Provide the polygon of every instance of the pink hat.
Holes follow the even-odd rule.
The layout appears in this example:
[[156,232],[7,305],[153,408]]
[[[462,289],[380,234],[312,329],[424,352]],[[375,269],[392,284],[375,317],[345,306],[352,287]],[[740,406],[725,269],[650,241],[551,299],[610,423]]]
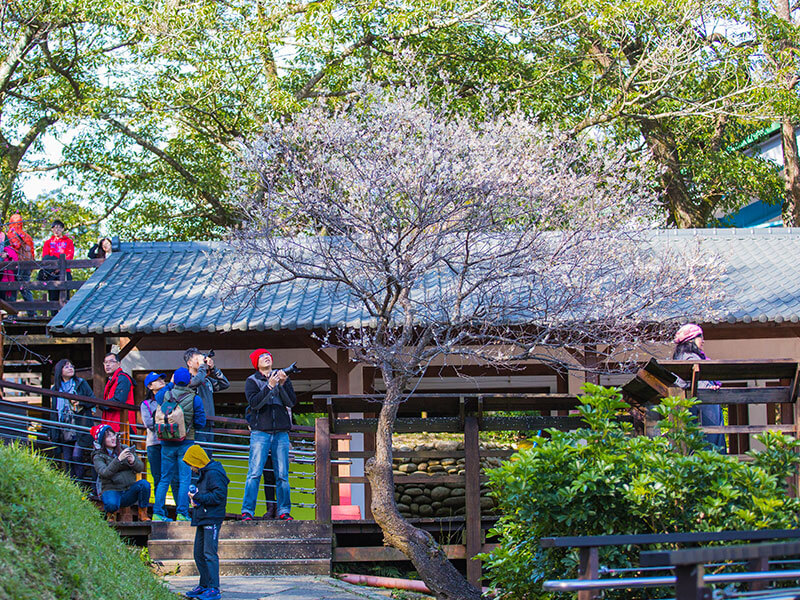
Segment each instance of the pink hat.
[[674,338],[674,343],[679,344],[693,339],[697,337],[703,336],[703,330],[699,325],[692,323],[687,323],[678,329]]

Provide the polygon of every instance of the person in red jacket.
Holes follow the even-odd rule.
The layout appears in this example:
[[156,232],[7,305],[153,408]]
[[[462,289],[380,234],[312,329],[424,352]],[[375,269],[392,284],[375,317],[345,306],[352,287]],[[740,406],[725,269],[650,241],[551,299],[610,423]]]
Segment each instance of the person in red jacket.
[[[35,248],[34,243],[31,237],[23,228],[23,217],[18,213],[14,213],[10,218],[6,233],[9,245],[17,252],[20,261],[31,261],[35,259]],[[17,267],[17,281],[24,282],[30,281],[32,268],[27,268]],[[34,300],[30,289],[23,289],[21,293],[23,301],[30,302]],[[16,299],[16,292],[12,293],[11,301]]]
[[[5,262],[10,262],[19,260],[18,255],[12,246],[9,245],[7,239],[3,239],[0,242],[0,261]],[[0,279],[3,283],[15,281],[16,268],[0,270]],[[0,294],[3,300],[13,300],[15,293],[14,291],[2,291]],[[5,237],[3,233],[0,230],[0,236]]]
[[[74,245],[72,240],[64,234],[65,226],[63,222],[59,220],[54,220],[51,225],[51,237],[43,243],[42,258],[45,261],[57,260],[61,254],[65,255],[66,260],[73,260],[74,256]],[[58,269],[43,269],[38,272],[37,279],[41,281],[50,281],[58,279]],[[54,302],[59,301],[59,290],[49,290],[48,295],[49,301]],[[67,268],[66,280],[72,280],[71,270]]]
[[[104,359],[104,368],[109,378],[104,389],[103,400],[118,404],[120,408],[103,407],[101,423],[110,425],[114,431],[119,432],[121,427],[122,407],[129,405],[135,409],[133,381],[131,377],[122,370],[118,355],[114,353],[108,353]],[[136,434],[136,413],[133,409],[128,411],[128,421],[131,433]]]
[[59,220],[54,220],[51,225],[51,237],[44,242],[42,254],[43,258],[47,256],[58,258],[60,254],[64,254],[67,260],[72,260],[74,257],[74,245],[72,240],[64,234],[65,230],[65,226],[63,222]]

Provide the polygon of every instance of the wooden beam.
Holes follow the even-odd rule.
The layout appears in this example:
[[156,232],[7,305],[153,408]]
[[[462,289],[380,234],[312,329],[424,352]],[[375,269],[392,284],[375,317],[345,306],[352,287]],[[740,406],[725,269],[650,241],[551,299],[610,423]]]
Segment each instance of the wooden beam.
[[120,362],[134,349],[144,336],[144,334],[138,333],[133,335],[129,338],[120,338],[120,342],[123,342],[123,340],[127,340],[124,346],[121,347],[117,354]]
[[336,373],[338,373],[338,366],[337,361],[330,357],[324,350],[321,343],[317,339],[310,335],[308,335],[301,338],[305,345],[310,349],[332,370]]
[[104,335],[94,335],[92,338],[92,382],[94,394],[98,398],[103,398],[105,383],[105,372],[103,362],[106,352],[106,340]]
[[0,299],[0,310],[4,311],[10,314],[18,314],[18,309],[10,303],[3,299]]
[[[337,547],[333,548],[332,562],[340,562],[407,561],[408,559],[402,552],[394,548],[386,546],[357,546],[353,547]],[[466,558],[466,547],[461,544],[441,545],[448,559],[455,560]],[[490,552],[497,548],[498,544],[482,544],[480,552]]]
[[598,358],[596,346],[592,345],[586,345],[584,354],[585,358],[584,365],[586,367],[585,376],[585,382],[599,385],[600,381],[600,374],[591,371],[598,368]]

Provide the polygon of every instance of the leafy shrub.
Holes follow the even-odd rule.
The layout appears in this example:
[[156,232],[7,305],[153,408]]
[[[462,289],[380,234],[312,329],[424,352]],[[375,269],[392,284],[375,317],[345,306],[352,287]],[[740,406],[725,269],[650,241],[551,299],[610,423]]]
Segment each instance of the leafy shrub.
[[[543,537],[788,528],[797,526],[800,500],[787,496],[786,480],[800,460],[796,452],[800,442],[780,433],[768,432],[758,436],[767,449],[749,453],[753,460],[747,463],[708,449],[689,409],[697,401],[668,397],[656,409],[661,416],[661,437],[632,436],[632,425],[616,419],[628,408],[618,389],[586,384],[579,411],[587,428],[569,432],[550,430],[550,439],[536,438],[534,447],[520,452],[501,467],[490,471],[490,483],[502,516],[494,531],[501,543],[493,553],[484,556],[492,584],[509,598],[528,599],[550,597],[540,587],[545,579],[577,578],[578,550],[568,549],[540,549],[539,542]],[[619,568],[638,564],[638,549],[600,548],[600,563]],[[617,597],[633,598],[633,591]]]

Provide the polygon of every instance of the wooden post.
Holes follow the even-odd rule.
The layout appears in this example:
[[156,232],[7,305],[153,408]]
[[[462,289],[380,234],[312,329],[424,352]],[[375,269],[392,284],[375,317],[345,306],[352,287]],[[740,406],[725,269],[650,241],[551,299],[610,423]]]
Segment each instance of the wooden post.
[[585,382],[600,385],[600,374],[596,372],[592,372],[590,371],[596,369],[598,364],[596,346],[592,345],[586,345],[584,353],[585,361],[584,366],[586,367],[585,376]]
[[680,565],[675,567],[676,579],[676,598],[682,600],[702,600],[704,595],[703,591],[704,585],[703,579],[704,575],[704,565]]
[[92,384],[94,393],[97,398],[103,398],[105,383],[105,372],[103,362],[106,352],[106,341],[104,336],[100,335],[95,335],[92,339]]
[[[63,253],[58,256],[58,264],[59,272],[58,281],[63,283],[67,281],[67,271],[66,258]],[[66,304],[68,292],[64,285],[59,291],[59,302],[62,307]]]
[[316,521],[320,523],[330,523],[331,519],[331,454],[329,420],[325,418],[317,418],[315,422],[315,487]]
[[466,538],[467,580],[480,589],[481,579],[481,562],[472,558],[481,552],[482,530],[480,500],[480,465],[479,432],[477,417],[473,416],[466,416],[464,423],[465,475],[466,516]]
[[[336,391],[337,395],[347,395],[351,394],[350,378],[351,364],[349,360],[349,352],[347,349],[337,348],[336,373]],[[342,498],[349,499],[352,503],[352,495],[351,484],[347,483],[339,483],[336,487],[333,500],[335,500],[334,504],[342,504]],[[351,475],[350,466],[346,464],[335,465],[333,471],[340,477],[347,477]],[[336,445],[336,449],[341,452],[346,452],[350,450],[350,440],[337,440]],[[345,418],[349,418],[349,415],[341,415]]]
[[[765,557],[755,559],[747,561],[747,570],[751,572],[765,572],[769,570],[769,559]],[[753,581],[749,583],[748,588],[751,591],[762,591],[767,589],[767,581]]]
[[[586,580],[597,579],[599,575],[599,553],[597,547],[580,548],[579,561],[579,580]],[[598,597],[597,591],[593,590],[584,590],[578,592],[578,600],[592,600]]]

